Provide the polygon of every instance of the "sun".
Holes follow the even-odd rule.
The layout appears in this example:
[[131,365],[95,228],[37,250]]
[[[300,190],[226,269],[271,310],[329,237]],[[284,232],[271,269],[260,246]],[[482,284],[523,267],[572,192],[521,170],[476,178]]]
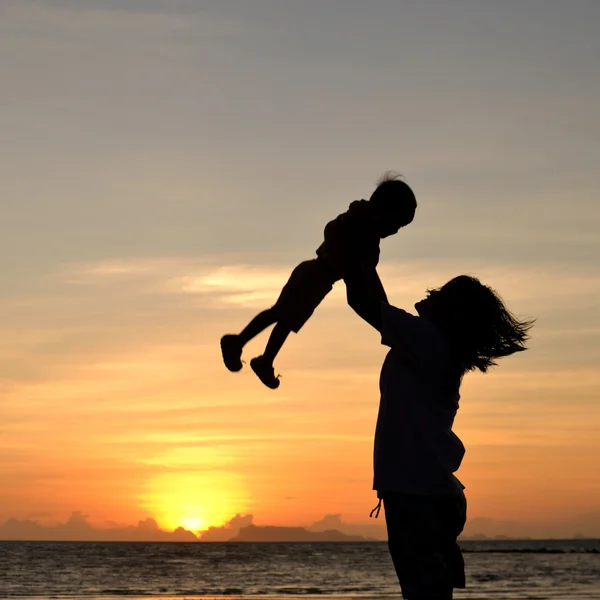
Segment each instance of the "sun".
[[145,493],[140,496],[143,506],[156,520],[161,528],[172,531],[180,527],[197,534],[213,526],[220,527],[238,513],[247,511],[249,503],[245,489],[237,477],[230,473],[218,472],[205,473],[199,472],[161,473],[148,481]]
[[190,517],[185,517],[181,519],[181,526],[189,531],[196,532],[204,530],[209,526],[206,520],[200,517],[196,516]]

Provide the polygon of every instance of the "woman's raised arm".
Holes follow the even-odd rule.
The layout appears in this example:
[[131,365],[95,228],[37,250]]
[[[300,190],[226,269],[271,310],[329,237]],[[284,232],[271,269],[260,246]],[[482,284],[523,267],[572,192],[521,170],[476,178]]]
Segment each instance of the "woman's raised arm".
[[376,269],[364,266],[362,263],[349,268],[345,274],[344,281],[346,285],[348,304],[358,315],[366,321],[378,331],[381,332],[381,307],[382,303],[387,303],[387,297]]

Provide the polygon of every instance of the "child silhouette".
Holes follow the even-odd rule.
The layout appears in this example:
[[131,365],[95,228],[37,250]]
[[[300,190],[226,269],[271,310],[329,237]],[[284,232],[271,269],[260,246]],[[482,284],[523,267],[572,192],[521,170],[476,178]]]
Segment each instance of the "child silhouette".
[[224,364],[232,373],[242,369],[241,357],[244,346],[253,338],[269,326],[275,323],[263,354],[250,361],[251,368],[267,387],[274,389],[279,386],[279,376],[275,377],[273,363],[290,332],[298,333],[317,307],[331,290],[334,283],[343,278],[347,268],[360,263],[373,269],[378,265],[381,239],[397,233],[400,228],[412,222],[417,204],[411,188],[394,174],[386,173],[380,181],[369,200],[352,201],[347,211],[326,225],[324,232],[324,241],[316,251],[317,257],[303,262],[296,266],[273,306],[255,316],[239,334],[226,334],[220,340]]

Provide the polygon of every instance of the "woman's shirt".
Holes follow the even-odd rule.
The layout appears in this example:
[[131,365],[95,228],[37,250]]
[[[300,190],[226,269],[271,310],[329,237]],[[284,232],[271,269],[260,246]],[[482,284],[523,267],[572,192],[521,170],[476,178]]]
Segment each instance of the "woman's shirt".
[[454,475],[460,465],[465,452],[463,444],[452,430],[459,402],[459,382],[456,377],[452,378],[450,346],[444,335],[432,322],[382,302],[382,344],[390,347],[382,368],[380,379],[381,396],[376,428],[374,451],[374,488],[381,495],[387,491],[397,491],[414,494],[443,495],[460,493],[464,487]]

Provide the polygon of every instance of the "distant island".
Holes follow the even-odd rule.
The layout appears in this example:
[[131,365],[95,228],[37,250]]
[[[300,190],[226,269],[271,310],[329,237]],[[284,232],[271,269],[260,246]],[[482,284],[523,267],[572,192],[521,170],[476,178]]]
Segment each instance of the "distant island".
[[249,525],[240,529],[237,535],[229,540],[229,542],[348,542],[379,541],[372,538],[345,534],[337,530],[318,531],[318,532],[310,531],[302,527],[293,527],[261,526]]

